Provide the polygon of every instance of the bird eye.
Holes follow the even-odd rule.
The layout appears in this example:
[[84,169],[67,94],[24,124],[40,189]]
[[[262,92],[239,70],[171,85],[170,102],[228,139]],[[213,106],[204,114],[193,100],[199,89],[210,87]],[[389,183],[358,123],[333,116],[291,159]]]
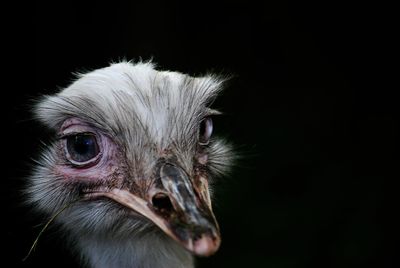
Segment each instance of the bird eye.
[[75,162],[78,164],[82,164],[90,160],[95,158],[99,153],[99,147],[95,135],[91,133],[81,133],[79,134],[71,135],[66,138],[66,143],[67,157],[71,162]]
[[211,118],[210,117],[206,117],[200,124],[199,141],[199,143],[202,145],[207,145],[209,142],[210,138],[212,134],[213,128],[213,123]]

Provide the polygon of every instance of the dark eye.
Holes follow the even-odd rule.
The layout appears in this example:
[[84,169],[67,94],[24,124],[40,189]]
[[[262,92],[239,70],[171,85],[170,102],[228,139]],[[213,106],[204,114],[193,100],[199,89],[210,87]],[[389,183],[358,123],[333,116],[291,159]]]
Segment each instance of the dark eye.
[[209,116],[202,121],[200,125],[199,138],[199,143],[202,145],[207,145],[209,142],[210,138],[212,134],[213,128],[213,123],[211,118]]
[[87,162],[90,160],[95,158],[99,153],[99,147],[95,135],[90,133],[80,133],[82,134],[77,134],[69,136],[66,139],[67,158],[71,161],[80,164]]

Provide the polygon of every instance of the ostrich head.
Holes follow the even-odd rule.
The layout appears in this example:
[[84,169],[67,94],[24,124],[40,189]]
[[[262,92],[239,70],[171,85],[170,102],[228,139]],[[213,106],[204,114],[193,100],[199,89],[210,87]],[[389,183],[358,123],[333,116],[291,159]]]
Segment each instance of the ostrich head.
[[221,80],[211,76],[195,78],[175,72],[157,71],[151,63],[134,63],[123,62],[82,75],[71,85],[54,96],[46,96],[37,105],[35,111],[37,118],[56,133],[56,138],[43,154],[30,180],[28,190],[30,202],[40,211],[52,216],[67,206],[57,218],[59,225],[68,233],[69,245],[79,253],[90,267],[192,267],[192,255],[207,256],[216,252],[220,244],[220,234],[218,224],[212,211],[210,185],[214,176],[223,174],[229,164],[230,156],[229,147],[223,142],[212,137],[213,126],[211,117],[219,112],[208,107],[221,89]]

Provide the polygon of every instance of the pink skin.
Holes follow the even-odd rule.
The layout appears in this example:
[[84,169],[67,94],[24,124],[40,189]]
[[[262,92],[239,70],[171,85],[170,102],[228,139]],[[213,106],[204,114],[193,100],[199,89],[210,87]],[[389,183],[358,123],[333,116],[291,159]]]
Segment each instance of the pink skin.
[[65,180],[71,181],[78,180],[94,181],[115,179],[118,175],[118,170],[123,162],[120,154],[117,145],[108,137],[86,123],[76,118],[70,118],[64,122],[60,129],[60,136],[63,136],[74,133],[93,133],[96,137],[97,142],[99,149],[99,154],[94,159],[90,160],[83,164],[75,162],[70,158],[66,148],[66,139],[61,139],[60,142],[59,158],[62,159],[55,167],[55,173],[63,176]]
[[199,154],[197,157],[198,162],[202,165],[206,165],[206,164],[208,160],[208,155],[206,154]]

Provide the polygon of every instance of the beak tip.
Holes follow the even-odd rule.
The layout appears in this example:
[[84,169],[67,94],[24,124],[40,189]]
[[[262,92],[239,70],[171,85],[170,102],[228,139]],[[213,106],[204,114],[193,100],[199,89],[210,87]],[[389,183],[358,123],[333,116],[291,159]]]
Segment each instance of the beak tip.
[[212,237],[206,236],[202,236],[202,237],[194,242],[193,241],[193,246],[192,250],[194,254],[198,256],[202,256],[206,257],[214,254],[218,249],[220,245],[220,240],[219,238],[215,239],[210,238]]

